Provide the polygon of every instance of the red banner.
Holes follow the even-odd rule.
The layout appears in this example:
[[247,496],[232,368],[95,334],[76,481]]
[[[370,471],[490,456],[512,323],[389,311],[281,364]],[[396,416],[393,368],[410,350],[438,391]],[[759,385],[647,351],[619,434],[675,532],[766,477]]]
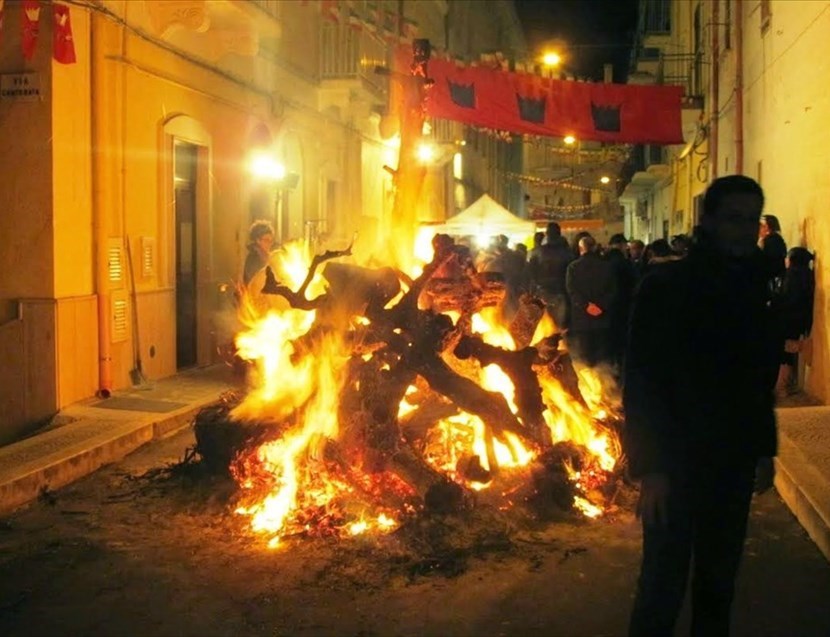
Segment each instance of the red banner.
[[681,106],[683,88],[679,86],[631,85],[569,81],[546,78],[537,75],[499,70],[482,67],[462,67],[448,59],[430,59],[427,75],[436,82],[427,93],[427,114],[432,117],[457,121],[472,125],[522,134],[561,137],[572,135],[578,139],[614,143],[683,144],[681,128]]
[[74,46],[70,17],[69,7],[61,4],[53,4],[53,16],[54,20],[53,31],[53,56],[56,61],[63,64],[71,64],[76,62],[76,56]]

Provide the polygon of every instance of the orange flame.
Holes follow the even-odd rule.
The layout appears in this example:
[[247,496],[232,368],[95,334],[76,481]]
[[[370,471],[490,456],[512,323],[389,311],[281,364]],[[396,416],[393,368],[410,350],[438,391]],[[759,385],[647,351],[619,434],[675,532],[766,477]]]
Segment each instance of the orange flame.
[[[283,300],[269,298],[267,305],[245,296],[239,315],[246,328],[236,339],[238,355],[257,364],[251,379],[252,389],[231,415],[235,418],[294,422],[278,439],[259,446],[253,459],[258,468],[268,473],[270,490],[266,495],[254,494],[254,480],[242,479],[240,484],[258,499],[238,508],[236,512],[250,517],[253,531],[269,535],[269,547],[276,547],[306,502],[324,508],[352,487],[333,478],[316,479],[313,467],[323,467],[322,451],[326,441],[339,438],[338,404],[350,353],[342,334],[303,340],[315,321],[315,313],[288,308]],[[438,422],[431,428],[424,458],[443,473],[477,490],[490,485],[459,476],[459,462],[476,456],[482,470],[489,471],[493,458],[504,471],[529,465],[537,451],[525,447],[519,437],[507,431],[502,440],[492,439],[480,417],[462,411]],[[581,370],[580,383],[588,408],[570,396],[556,379],[542,372],[539,376],[546,408],[544,415],[553,442],[570,441],[587,448],[603,471],[613,471],[619,451],[618,441],[595,421],[611,405],[603,394],[604,384],[597,375]],[[305,280],[311,260],[307,249],[299,243],[286,245],[272,260],[276,278],[296,291]],[[515,340],[500,320],[497,308],[487,307],[471,317],[472,331],[491,345],[515,351]],[[516,415],[515,389],[511,378],[498,365],[472,366],[466,372],[484,389],[501,394]],[[392,515],[378,513],[343,523],[340,529],[350,535],[388,531],[399,525]],[[409,387],[397,410],[399,419],[418,409],[415,385]],[[422,232],[413,262],[413,268],[430,260],[432,248]],[[547,313],[537,326],[532,342],[537,343],[557,330]],[[573,504],[587,517],[597,517],[603,509],[580,495]],[[313,276],[306,294],[312,298],[326,291],[321,275]],[[355,317],[350,326],[354,329],[369,324],[365,318]],[[579,472],[570,470],[571,479],[580,486],[585,479]],[[456,325],[461,315],[448,312]]]

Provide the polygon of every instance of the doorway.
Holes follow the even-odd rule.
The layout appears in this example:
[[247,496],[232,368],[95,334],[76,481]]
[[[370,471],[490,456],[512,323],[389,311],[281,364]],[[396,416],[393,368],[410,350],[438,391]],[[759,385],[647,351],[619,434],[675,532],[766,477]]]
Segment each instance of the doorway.
[[198,146],[175,140],[174,147],[175,264],[176,332],[176,360],[177,370],[194,366],[197,362],[197,293],[196,206]]

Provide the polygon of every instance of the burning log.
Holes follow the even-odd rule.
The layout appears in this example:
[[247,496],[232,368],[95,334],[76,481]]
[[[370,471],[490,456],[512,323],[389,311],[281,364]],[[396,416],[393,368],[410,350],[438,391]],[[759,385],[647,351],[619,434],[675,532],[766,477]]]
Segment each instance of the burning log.
[[472,314],[485,307],[499,306],[503,301],[507,290],[502,281],[496,281],[478,280],[466,277],[459,279],[436,279],[430,282],[424,291],[424,295],[428,298],[429,307],[437,312],[457,311],[462,314]]
[[512,412],[503,396],[484,389],[471,380],[455,372],[439,356],[417,362],[416,370],[429,384],[433,390],[444,395],[461,409],[480,417],[485,426],[485,436],[489,466],[492,472],[498,471],[498,461],[494,452],[492,440],[494,436],[505,440],[504,433],[510,431],[532,446],[532,440],[527,431]]
[[419,457],[409,448],[403,447],[391,457],[391,465],[396,474],[423,494],[424,506],[428,512],[445,513],[460,510],[464,503],[464,489],[459,485],[451,481],[443,474],[433,469]]
[[443,397],[431,391],[429,398],[423,402],[413,411],[399,420],[403,437],[408,443],[412,444],[425,438],[428,430],[440,421],[458,413],[458,407]]
[[278,282],[270,266],[266,266],[266,280],[261,293],[283,296],[294,309],[310,310],[315,309],[327,301],[327,295],[322,295],[312,300],[307,299],[305,295],[317,269],[321,264],[332,259],[351,255],[352,243],[345,250],[335,251],[328,250],[321,254],[314,256],[305,279],[296,292]]
[[542,373],[556,379],[571,398],[585,408],[586,403],[579,387],[579,378],[573,366],[572,360],[568,352],[557,348],[562,337],[558,334],[545,339],[536,347],[540,355],[538,360],[538,364],[545,367]]
[[510,351],[484,343],[481,338],[474,336],[463,336],[454,352],[455,356],[463,360],[473,357],[483,365],[496,364],[511,378],[515,388],[515,400],[519,416],[532,433],[537,443],[543,445],[549,442],[549,434],[542,414],[545,408],[542,398],[542,392],[536,373],[532,367],[538,356],[536,348],[526,347],[518,351]]
[[279,431],[272,423],[239,421],[232,420],[230,413],[241,399],[238,395],[226,394],[220,403],[206,407],[199,411],[194,422],[194,430],[196,442],[194,451],[200,456],[209,474],[230,475],[230,467],[237,456],[241,453],[257,447],[268,440],[276,437]]
[[570,479],[568,469],[578,470],[583,464],[584,451],[572,443],[568,442],[561,442],[554,445],[539,457],[532,473],[534,493],[530,500],[536,507],[542,510],[547,510],[552,504],[556,509],[567,511],[572,508],[577,491],[575,483]]
[[394,269],[390,268],[370,269],[350,264],[336,263],[328,263],[323,271],[323,276],[329,284],[331,298],[336,301],[337,311],[346,318],[358,315],[375,315],[383,309],[386,304],[400,292],[400,282]]
[[523,294],[519,299],[518,309],[510,325],[509,330],[514,340],[517,349],[521,349],[530,345],[537,327],[545,312],[545,307],[543,302],[539,298],[529,294]]

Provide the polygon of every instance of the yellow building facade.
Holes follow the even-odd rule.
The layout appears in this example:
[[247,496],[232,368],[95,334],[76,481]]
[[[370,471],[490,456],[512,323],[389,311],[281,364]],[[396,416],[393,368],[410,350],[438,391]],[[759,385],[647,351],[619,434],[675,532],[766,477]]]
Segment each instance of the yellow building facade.
[[642,0],[639,36],[633,57],[631,81],[684,84],[688,101],[684,110],[685,145],[648,151],[634,173],[622,198],[625,206],[627,230],[634,236],[648,241],[682,232],[689,233],[697,221],[705,187],[715,178],[740,172],[760,182],[766,194],[765,212],[779,217],[787,246],[804,246],[815,253],[816,294],[811,350],[802,356],[804,390],[826,403],[830,398],[830,345],[828,341],[830,270],[830,216],[825,209],[830,185],[825,177],[830,133],[825,123],[830,115],[830,99],[823,87],[830,63],[826,54],[830,52],[830,0]]
[[[29,93],[5,91],[0,99],[0,164],[3,168],[0,208],[0,400],[0,445],[27,433],[69,404],[132,385],[139,367],[147,379],[162,378],[191,367],[217,362],[217,351],[232,337],[234,312],[229,291],[240,276],[251,221],[265,217],[275,225],[278,241],[302,239],[342,248],[357,234],[356,249],[367,257],[390,229],[394,186],[388,167],[397,164],[396,148],[380,135],[381,118],[388,110],[388,80],[373,71],[387,62],[393,48],[419,34],[446,48],[454,3],[443,1],[322,2],[318,0],[73,0],[41,4],[37,47],[31,60],[22,55],[21,1],[7,0],[0,46],[0,72],[4,88],[26,81]],[[76,61],[65,65],[53,58],[52,4],[68,7]],[[444,218],[451,190],[440,172],[426,198],[432,208],[425,216]],[[459,0],[455,10],[469,13],[474,2]]]

